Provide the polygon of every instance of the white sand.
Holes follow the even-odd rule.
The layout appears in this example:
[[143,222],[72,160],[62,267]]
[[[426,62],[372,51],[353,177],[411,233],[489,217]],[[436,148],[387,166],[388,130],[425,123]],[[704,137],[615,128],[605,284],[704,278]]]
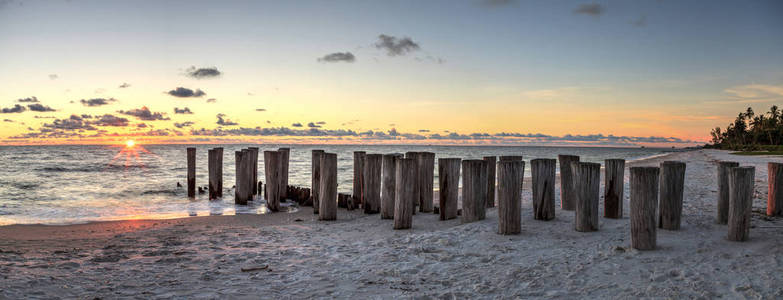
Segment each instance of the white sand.
[[[394,231],[390,220],[340,209],[337,222],[317,222],[308,207],[291,214],[200,217],[172,220],[106,222],[66,226],[0,226],[0,298],[111,298],[126,297],[149,298],[396,298],[400,297],[465,298],[625,298],[648,297],[683,298],[783,298],[783,220],[763,217],[767,191],[766,162],[780,158],[732,156],[723,151],[703,150],[667,155],[631,165],[655,165],[664,160],[687,161],[685,198],[682,231],[658,231],[658,250],[641,252],[629,248],[628,187],[626,183],[624,219],[616,220],[601,218],[600,232],[582,233],[573,230],[573,212],[558,210],[556,219],[548,222],[532,220],[529,184],[524,187],[522,235],[497,236],[497,209],[490,209],[484,221],[461,225],[459,220],[440,222],[435,214],[416,214],[412,230]],[[750,242],[727,242],[725,225],[714,224],[716,205],[715,160],[731,160],[756,167],[756,192]],[[244,272],[242,268],[268,268]]]

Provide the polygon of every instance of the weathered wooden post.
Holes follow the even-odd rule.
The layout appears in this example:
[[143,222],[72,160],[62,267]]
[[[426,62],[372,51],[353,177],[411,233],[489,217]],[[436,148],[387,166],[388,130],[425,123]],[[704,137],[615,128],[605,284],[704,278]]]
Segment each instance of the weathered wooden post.
[[667,230],[680,230],[683,199],[684,182],[686,165],[684,162],[674,161],[665,161],[660,164],[661,171],[659,212],[658,227]]
[[599,213],[598,215],[600,191],[600,171],[601,165],[597,163],[579,162],[572,162],[571,167],[573,174],[573,184],[575,199],[575,230],[582,232],[599,231]]
[[755,168],[750,166],[730,168],[729,181],[730,190],[728,220],[728,240],[735,241],[745,241],[749,238],[752,204],[754,189]]
[[279,148],[278,151],[281,152],[281,157],[280,161],[281,165],[280,176],[280,183],[281,187],[280,198],[283,199],[287,199],[288,197],[287,193],[289,180],[289,170],[290,152],[290,148]]
[[557,159],[533,159],[531,162],[533,206],[533,214],[535,220],[551,220],[555,218],[555,193],[556,169]]
[[783,163],[768,162],[768,193],[767,216],[783,216]]
[[208,149],[208,182],[209,200],[218,199],[217,166],[217,149]]
[[357,205],[363,203],[363,191],[362,193],[363,185],[364,163],[366,155],[366,151],[354,151],[353,170],[353,194],[354,204]]
[[641,250],[653,250],[656,246],[656,230],[655,217],[658,198],[659,178],[659,167],[632,167],[630,170],[630,217],[631,239],[631,246],[636,249]]
[[434,202],[433,203],[434,181],[434,164],[435,154],[431,152],[419,152],[417,156],[418,166],[419,192],[419,197],[420,212],[433,212]]
[[622,218],[623,214],[624,188],[624,179],[625,159],[606,159],[604,167],[605,169],[604,184],[604,217],[618,219]]
[[575,206],[575,197],[573,189],[573,172],[571,168],[572,162],[579,162],[580,160],[579,156],[569,155],[558,155],[558,159],[560,168],[560,183],[561,187],[560,191],[561,197],[561,209],[566,210],[574,210]]
[[320,174],[321,170],[320,166],[321,158],[325,150],[312,150],[311,180],[311,196],[314,214],[319,214],[319,205],[320,181]]
[[395,202],[396,160],[400,158],[399,154],[384,154],[382,160],[381,197],[380,211],[381,210],[381,219],[393,219],[394,217]]
[[280,177],[282,174],[282,165],[283,153],[279,151],[264,151],[265,180],[267,181],[265,192],[267,199],[267,208],[270,210],[275,212],[279,210],[280,206],[282,183]]
[[194,198],[196,193],[196,148],[192,147],[187,147],[187,189],[188,197]]
[[496,198],[495,196],[496,182],[496,176],[497,156],[484,156],[483,158],[487,163],[487,200],[486,207],[490,208],[495,206],[495,202]]
[[244,192],[248,201],[253,201],[254,199],[252,191],[253,180],[252,175],[253,155],[253,151],[250,149],[242,149],[242,163],[241,167],[243,174],[243,181]]
[[509,155],[505,156],[501,156],[499,157],[499,161],[508,161],[523,160],[523,156],[519,155]]
[[241,151],[235,151],[235,158],[236,161],[235,166],[235,204],[243,205],[247,205],[247,194],[245,185],[247,181],[245,178],[244,166],[245,152]]
[[416,179],[414,183],[414,198],[412,199],[413,203],[413,215],[417,214],[416,213],[416,209],[419,204],[420,200],[420,191],[421,193],[419,174],[420,174],[419,169],[419,163],[418,156],[419,152],[405,152],[405,158],[410,158],[414,160],[416,170],[416,174],[414,175]]
[[415,185],[417,169],[415,159],[409,158],[399,158],[396,161],[395,190],[394,229],[410,229],[412,226],[412,216],[414,209],[412,198],[415,196]]
[[367,154],[365,158],[363,183],[364,185],[363,191],[364,199],[363,206],[365,214],[372,214],[379,213],[380,209],[381,199],[380,201],[381,181],[382,162],[383,156],[380,154]]
[[321,171],[319,199],[319,220],[323,220],[325,221],[337,219],[337,153],[323,153],[321,156]]
[[440,220],[447,220],[457,218],[459,190],[460,170],[461,158],[438,158],[439,182],[439,210]]
[[729,198],[730,198],[729,193],[729,171],[731,168],[738,167],[740,163],[727,161],[720,161],[717,166],[718,188],[718,193],[717,216],[716,220],[718,224],[727,224],[728,220]]
[[522,177],[524,173],[524,161],[520,160],[512,160],[508,161],[501,161],[497,163],[498,184],[497,188],[498,196],[498,218],[499,222],[498,229],[498,233],[506,235],[517,234],[521,233],[521,203]]
[[487,174],[486,161],[482,160],[462,160],[462,222],[466,223],[485,219],[486,201],[486,180]]
[[216,168],[217,188],[217,197],[223,197],[223,150],[222,146],[217,148],[214,148],[215,152],[216,160]]
[[252,164],[252,178],[249,180],[252,182],[251,187],[251,194],[256,196],[259,192],[257,188],[258,176],[258,162],[259,148],[257,147],[249,147],[248,149],[250,150],[252,157],[251,156]]

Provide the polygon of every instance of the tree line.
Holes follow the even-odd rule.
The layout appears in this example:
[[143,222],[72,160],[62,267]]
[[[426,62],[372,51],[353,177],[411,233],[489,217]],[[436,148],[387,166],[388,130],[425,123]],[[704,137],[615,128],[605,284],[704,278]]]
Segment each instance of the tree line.
[[712,146],[723,149],[740,150],[757,150],[766,148],[770,145],[780,145],[783,140],[783,115],[777,105],[773,105],[768,112],[761,114],[756,114],[750,106],[746,111],[739,113],[734,122],[729,124],[724,131],[719,126],[711,131],[712,142]]

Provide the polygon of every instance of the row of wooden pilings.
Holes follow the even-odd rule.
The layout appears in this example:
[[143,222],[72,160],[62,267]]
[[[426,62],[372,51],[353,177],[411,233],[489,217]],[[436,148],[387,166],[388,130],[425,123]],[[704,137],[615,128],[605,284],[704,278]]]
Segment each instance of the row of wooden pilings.
[[[463,223],[484,220],[487,207],[494,207],[497,198],[500,235],[521,233],[521,196],[525,166],[521,156],[488,156],[480,160],[449,158],[438,158],[439,190],[438,208],[434,206],[433,191],[435,154],[430,152],[408,152],[404,154],[368,154],[363,151],[354,151],[353,191],[348,208],[361,206],[366,214],[380,213],[382,219],[394,219],[394,229],[409,229],[417,209],[422,213],[438,212],[441,220],[455,219],[459,214]],[[547,221],[555,218],[555,182],[557,162],[560,166],[561,210],[575,210],[574,229],[581,232],[598,231],[601,164],[581,162],[579,156],[559,155],[557,159],[531,159],[533,219]],[[685,175],[685,162],[665,161],[658,167],[630,167],[630,223],[632,247],[643,250],[654,249],[656,245],[656,228],[678,230],[681,224]],[[728,240],[747,241],[749,234],[751,209],[754,187],[754,167],[740,167],[735,162],[720,162],[718,166],[718,224],[728,224]],[[336,220],[338,205],[337,180],[337,155],[319,150],[312,150],[311,200],[319,220]],[[281,199],[286,199],[290,148],[281,148],[277,151],[264,151],[267,208],[278,212]],[[604,218],[623,218],[625,160],[621,159],[607,159],[604,164]],[[257,181],[258,147],[235,152],[237,169],[235,203],[245,204],[261,191],[261,183]],[[769,182],[768,215],[781,216],[783,212],[783,163],[769,163]],[[210,200],[222,196],[222,147],[209,150]],[[188,196],[195,196],[195,148],[188,148]],[[462,179],[462,208],[457,207]]]

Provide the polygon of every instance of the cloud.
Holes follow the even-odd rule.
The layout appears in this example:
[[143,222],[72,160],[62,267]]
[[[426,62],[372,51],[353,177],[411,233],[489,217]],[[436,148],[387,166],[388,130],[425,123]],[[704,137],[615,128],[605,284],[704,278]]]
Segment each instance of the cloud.
[[321,126],[313,122],[309,122],[307,125],[308,127],[313,128],[320,128]]
[[227,116],[224,114],[220,113],[216,115],[217,119],[218,119],[216,123],[217,124],[223,126],[234,126],[239,124],[235,122],[234,122],[227,118],[224,118]]
[[295,127],[303,127],[303,126],[302,124],[297,122],[298,123],[294,123],[290,126]]
[[2,121],[6,122],[13,123],[14,121],[10,119],[5,119]]
[[194,66],[192,66],[186,70],[186,76],[198,79],[213,78],[218,77],[222,74],[216,67],[206,68],[197,68]]
[[123,82],[122,84],[117,87],[122,88],[127,88],[131,86],[129,83],[127,83]]
[[258,108],[255,110],[259,112],[263,112],[268,111],[266,109],[262,108]]
[[135,109],[127,111],[123,111],[121,110],[117,112],[121,114],[133,116],[141,120],[151,121],[160,120],[170,120],[167,116],[166,118],[164,113],[156,112],[152,112],[144,105],[141,109]]
[[215,103],[216,101],[216,99],[214,98],[210,98],[206,100],[206,103]]
[[177,114],[192,114],[192,111],[187,107],[183,107],[185,108],[180,109],[176,107],[174,109],[174,113]]
[[350,52],[337,52],[329,54],[317,59],[320,62],[346,62],[351,63],[355,61],[355,56]]
[[327,123],[324,121],[319,121],[315,123],[321,125],[323,125]]
[[96,120],[91,122],[91,123],[96,125],[99,126],[110,126],[121,127],[128,126],[129,122],[128,119],[120,117],[115,116],[111,114],[105,114]]
[[2,108],[0,111],[2,113],[20,113],[26,111],[26,109],[25,107],[18,104],[15,104],[13,107],[9,108]]
[[23,98],[17,100],[17,102],[22,103],[36,103],[40,101],[34,96],[31,97]]
[[419,130],[418,131],[418,132],[423,133],[430,132],[430,130],[426,129],[421,129]]
[[635,20],[631,21],[631,24],[636,27],[645,27],[647,24],[647,19],[646,15],[642,15],[642,16]]
[[173,125],[178,128],[189,127],[193,125],[194,123],[195,122],[187,121],[185,122],[179,123],[175,122]]
[[375,47],[378,49],[386,50],[388,56],[402,56],[414,51],[421,49],[418,44],[408,37],[400,38],[383,34],[378,36],[379,41],[375,43]]
[[518,1],[514,0],[481,0],[480,3],[481,4],[487,6],[502,6],[516,3]]
[[116,102],[117,100],[113,98],[95,98],[87,100],[83,99],[79,101],[82,105],[91,107],[107,105],[111,102]]
[[[72,115],[68,118],[62,119],[55,119],[52,123],[48,123],[42,124],[43,128],[47,128],[51,130],[98,130],[91,123],[86,121],[82,118],[76,115]],[[42,130],[42,132],[48,132],[43,130]]]
[[575,14],[582,14],[597,17],[604,13],[605,8],[601,5],[596,3],[592,3],[590,4],[582,4],[577,7],[574,11]]
[[45,106],[39,103],[33,103],[35,104],[30,104],[26,106],[32,111],[41,112],[50,112],[57,111],[48,106]]
[[200,97],[205,95],[207,94],[199,89],[194,90],[182,87],[177,87],[176,89],[168,91],[167,93],[172,96],[183,98],[194,97]]
[[49,74],[48,77],[50,80],[54,80],[58,79],[58,75],[56,74]]
[[37,115],[33,117],[36,119],[56,119],[56,117],[54,116],[43,116]]
[[724,90],[725,93],[729,94],[730,98],[736,102],[744,103],[763,102],[783,101],[783,85],[750,84],[747,85],[735,86]]

